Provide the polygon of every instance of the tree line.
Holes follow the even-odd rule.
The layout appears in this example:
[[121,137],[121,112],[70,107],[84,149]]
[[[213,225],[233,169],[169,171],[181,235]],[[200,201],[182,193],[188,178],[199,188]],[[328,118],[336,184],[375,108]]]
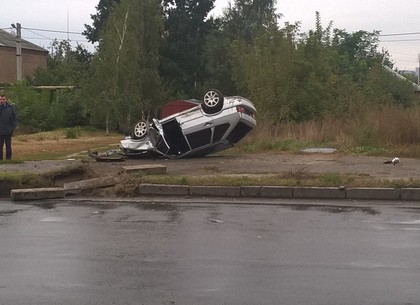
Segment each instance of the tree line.
[[[258,120],[273,124],[285,122],[302,122],[330,117],[349,119],[374,107],[393,104],[403,107],[414,107],[418,102],[409,83],[399,80],[381,66],[393,66],[387,50],[378,50],[379,32],[358,31],[351,33],[334,27],[331,21],[324,27],[319,12],[314,12],[315,21],[314,28],[305,33],[301,31],[299,22],[281,24],[282,16],[276,12],[276,0],[233,0],[220,16],[209,16],[216,0],[100,0],[92,17],[92,25],[87,25],[84,34],[89,41],[97,45],[94,52],[90,52],[80,45],[71,48],[69,41],[54,41],[49,55],[47,68],[37,70],[33,77],[8,89],[15,102],[20,122],[37,130],[45,130],[63,127],[90,125],[108,130],[127,127],[137,119],[158,115],[158,109],[169,100],[180,98],[200,98],[207,89],[216,88],[226,95],[242,95],[253,101],[258,111]],[[42,85],[69,85],[75,88],[66,90],[46,91],[32,88]]]

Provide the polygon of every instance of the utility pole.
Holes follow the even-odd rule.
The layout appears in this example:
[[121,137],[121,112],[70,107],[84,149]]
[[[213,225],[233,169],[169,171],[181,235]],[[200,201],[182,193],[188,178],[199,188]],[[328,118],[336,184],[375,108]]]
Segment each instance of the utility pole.
[[418,55],[418,61],[419,63],[417,73],[418,81],[418,85],[420,85],[420,52]]
[[16,27],[13,23],[12,26],[12,27],[16,29],[16,65],[16,71],[17,81],[22,81],[23,77],[22,72],[22,58],[21,39],[21,25],[20,23],[16,23]]

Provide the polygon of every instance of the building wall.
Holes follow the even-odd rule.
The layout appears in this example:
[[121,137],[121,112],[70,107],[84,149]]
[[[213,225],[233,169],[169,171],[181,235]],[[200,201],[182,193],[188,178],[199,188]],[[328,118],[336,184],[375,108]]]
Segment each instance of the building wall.
[[[16,49],[8,47],[0,47],[0,83],[16,83],[17,75],[16,71],[17,67],[16,60]],[[22,69],[23,77],[32,76],[34,72],[37,67],[47,67],[47,57],[48,53],[25,49],[22,49]]]
[[13,84],[16,80],[16,53],[15,49],[12,48],[0,47],[0,83],[8,83],[13,82]]

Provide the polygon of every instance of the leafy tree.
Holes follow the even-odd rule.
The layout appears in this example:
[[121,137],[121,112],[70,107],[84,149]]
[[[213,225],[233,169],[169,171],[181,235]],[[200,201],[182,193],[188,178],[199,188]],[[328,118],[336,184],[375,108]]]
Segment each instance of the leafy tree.
[[197,84],[201,84],[206,80],[205,45],[206,39],[215,23],[212,18],[207,19],[208,13],[213,9],[215,0],[163,0],[163,10],[165,18],[165,35],[161,47],[160,72],[167,87],[181,95],[194,96]]
[[233,95],[239,92],[238,91],[232,74],[233,73],[232,60],[232,52],[231,48],[232,44],[232,40],[223,32],[218,30],[212,32],[208,37],[206,41],[204,56],[205,56],[206,70],[206,79],[202,87],[207,89],[212,88],[216,88],[225,94],[229,94]]
[[[130,125],[134,119],[155,115],[167,95],[194,96],[211,87],[219,88],[224,94],[237,94],[249,97],[257,106],[259,119],[271,123],[286,121],[300,122],[332,116],[350,120],[374,107],[390,104],[407,107],[419,104],[408,82],[401,82],[380,65],[393,66],[387,51],[378,51],[378,32],[359,31],[352,33],[333,28],[330,21],[325,29],[322,25],[320,14],[316,12],[315,29],[300,34],[299,22],[279,27],[274,0],[235,0],[220,19],[207,18],[215,0],[107,0],[100,0],[93,27],[87,28],[92,41],[98,41],[99,45],[94,56],[79,46],[71,48],[68,42],[54,42],[47,69],[39,69],[33,78],[11,88],[11,95],[19,111],[20,121],[41,131],[57,127],[81,125],[86,123],[88,117],[95,126],[106,127],[107,131],[113,126]],[[28,85],[72,85],[74,89],[51,92],[33,89]]]
[[415,97],[412,84],[410,82],[399,79],[393,74],[378,65],[370,69],[367,75],[366,80],[363,84],[363,88],[370,105],[387,104],[393,104],[405,107],[410,107],[418,104],[418,98]]
[[206,48],[206,57],[208,78],[207,87],[211,86],[215,86],[225,93],[246,95],[249,91],[244,77],[246,72],[245,60],[244,55],[251,52],[252,46],[260,37],[265,37],[267,33],[274,33],[277,29],[277,20],[279,16],[275,12],[275,5],[276,1],[270,0],[255,1],[245,0],[237,0],[226,9],[222,18],[215,20],[215,27],[207,41]]
[[14,85],[8,88],[8,95],[13,103],[17,113],[19,123],[18,125],[20,131],[46,131],[51,130],[65,126],[65,121],[67,113],[65,111],[65,105],[62,104],[63,100],[53,95],[51,91],[37,89],[30,85],[25,81]]
[[[302,35],[298,32],[299,24],[292,25],[286,24],[284,28],[280,28],[273,22],[248,32],[242,39],[232,40],[229,50],[232,76],[238,91],[250,97],[256,105],[261,118],[273,122],[288,120],[300,122],[324,117],[329,115],[347,117],[359,112],[377,102],[387,103],[390,99],[394,103],[406,105],[412,103],[410,91],[400,86],[395,86],[396,82],[388,83],[383,79],[385,71],[379,67],[382,60],[388,61],[387,52],[378,52],[378,32],[369,33],[364,31],[350,33],[332,28],[332,21],[326,28],[322,27],[320,15],[316,13],[315,29]],[[234,7],[228,13],[231,17],[242,10]],[[241,18],[228,18],[230,23]],[[372,71],[377,71],[377,77],[373,77]],[[247,3],[247,1],[235,1],[239,3]],[[240,29],[244,27],[230,27]],[[242,36],[236,32],[237,37]]]
[[160,77],[158,71],[158,54],[159,42],[162,32],[162,16],[158,0],[146,0],[142,1],[132,0],[123,0],[111,11],[101,36],[101,41],[92,68],[92,78],[84,90],[90,96],[88,107],[93,122],[104,124],[108,133],[111,124],[119,125],[122,121],[130,124],[132,118],[139,118],[157,108],[161,100],[161,92]]
[[80,86],[81,82],[83,82],[88,71],[90,62],[93,56],[84,48],[80,45],[78,45],[74,48],[72,48],[69,41],[56,41],[52,42],[51,51],[49,54],[46,68],[40,68],[36,70],[33,77],[27,80],[32,84],[37,86],[44,85],[67,85]]
[[93,21],[93,25],[92,26],[85,24],[85,30],[83,34],[88,40],[93,43],[95,42],[99,42],[100,37],[100,33],[103,29],[109,14],[114,5],[118,4],[121,0],[100,0],[97,6],[96,5],[97,13],[90,16]]
[[68,127],[80,125],[86,125],[87,122],[84,110],[84,105],[80,88],[86,79],[92,55],[85,49],[79,45],[74,48],[71,47],[69,41],[54,41],[49,54],[46,68],[40,68],[36,70],[33,77],[27,80],[27,84],[35,86],[68,86],[72,89],[40,89],[42,94],[38,96],[48,97],[48,104],[43,105],[42,109],[44,109],[43,113],[48,114],[51,110],[51,121],[47,124],[42,124],[41,129],[56,127]]
[[245,92],[252,98],[258,110],[259,117],[265,120],[278,122],[286,119],[290,116],[294,101],[294,93],[298,85],[293,75],[295,55],[295,48],[293,43],[289,36],[293,30],[292,26],[281,31],[274,27],[266,31],[264,35],[260,35],[254,42],[254,47],[247,46],[245,42],[233,44],[233,53],[234,79],[240,91]]
[[275,10],[276,0],[261,0],[257,1],[253,0],[235,0],[233,6],[230,4],[223,17],[224,24],[223,25],[224,30],[228,33],[233,40],[243,40],[248,44],[252,44],[255,38],[263,31],[277,24],[277,21],[280,16],[276,14]]
[[383,53],[378,52],[379,32],[375,31],[371,33],[364,31],[359,31],[352,33],[348,33],[342,30],[336,29],[334,34],[333,45],[338,55],[336,63],[339,69],[338,71],[342,74],[347,74],[349,73],[353,75],[355,81],[361,81],[366,78],[368,70],[377,64],[381,63],[387,55]]

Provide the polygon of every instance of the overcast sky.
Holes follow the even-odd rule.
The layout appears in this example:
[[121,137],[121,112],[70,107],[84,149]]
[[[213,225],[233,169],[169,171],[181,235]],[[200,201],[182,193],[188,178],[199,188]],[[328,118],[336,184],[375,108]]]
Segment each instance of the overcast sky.
[[[345,30],[350,33],[361,30],[369,31],[378,30],[383,34],[399,34],[381,37],[381,47],[388,49],[398,69],[408,69],[413,70],[419,66],[420,40],[420,0],[403,0],[397,1],[383,0],[277,0],[278,12],[284,16],[280,19],[280,25],[287,21],[293,23],[300,20],[302,32],[314,28],[316,11],[320,12],[322,23],[325,28],[333,20],[333,27]],[[89,46],[85,38],[80,34],[84,29],[84,24],[91,24],[90,15],[96,13],[96,6],[100,0],[1,0],[0,21],[0,28],[9,30],[11,24],[19,22],[22,26],[22,36],[26,39],[48,49],[53,38],[66,39]],[[216,0],[216,8],[213,14],[219,14],[230,0]],[[62,31],[63,33],[50,31]]]

